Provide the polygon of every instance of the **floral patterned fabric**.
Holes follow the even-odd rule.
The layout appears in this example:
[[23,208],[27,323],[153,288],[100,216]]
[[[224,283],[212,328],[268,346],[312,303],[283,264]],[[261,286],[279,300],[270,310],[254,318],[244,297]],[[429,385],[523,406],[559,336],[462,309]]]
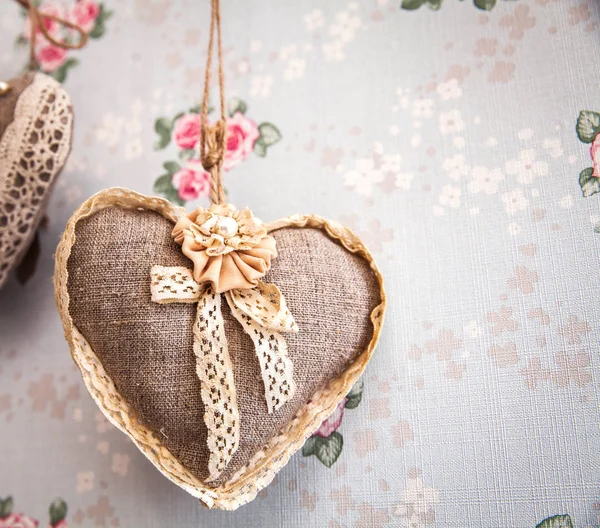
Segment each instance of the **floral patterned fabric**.
[[[90,39],[98,39],[104,35],[106,28],[106,22],[112,14],[103,3],[92,0],[81,0],[69,3],[61,2],[41,2],[37,0],[31,0],[39,9],[41,15],[50,15],[69,22],[76,25],[87,34]],[[38,29],[35,35],[35,54],[36,68],[50,75],[60,82],[65,81],[69,70],[80,62],[69,51],[50,42],[44,38],[42,31]],[[43,24],[48,33],[58,42],[67,42],[77,41],[80,37],[75,30],[66,26],[55,19],[43,18]],[[33,36],[31,29],[32,21],[26,10],[21,10],[24,21],[23,31],[16,39],[17,45],[29,47]]]
[[[0,526],[45,526],[56,496],[70,507],[50,524],[89,527],[411,527],[595,527],[600,525],[599,329],[600,209],[600,4],[595,0],[366,0],[223,2],[228,129],[225,183],[229,201],[267,221],[294,213],[317,213],[355,229],[375,255],[386,279],[389,305],[382,339],[362,382],[254,502],[235,513],[209,511],[161,476],[125,437],[104,419],[86,392],[70,358],[52,297],[52,254],[68,217],[84,198],[105,187],[120,185],[192,206],[208,206],[206,175],[198,163],[199,112],[209,18],[207,3],[182,0],[93,1],[57,0],[42,2],[42,9],[77,20],[92,37],[82,51],[53,50],[40,38],[36,55],[40,68],[64,82],[73,99],[76,117],[73,152],[53,194],[38,253],[28,254],[28,281],[11,280],[0,292],[0,496]],[[12,78],[28,61],[26,16],[15,2],[0,3],[0,80]]]

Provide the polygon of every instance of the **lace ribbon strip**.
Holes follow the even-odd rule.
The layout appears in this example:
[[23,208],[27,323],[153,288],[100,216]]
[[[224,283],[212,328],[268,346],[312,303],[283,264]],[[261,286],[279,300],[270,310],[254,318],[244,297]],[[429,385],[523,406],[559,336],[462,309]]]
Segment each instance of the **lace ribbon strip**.
[[[209,450],[209,482],[216,479],[227,466],[239,445],[240,420],[231,361],[228,350],[221,310],[220,294],[214,293],[211,287],[203,287],[193,279],[192,270],[184,267],[168,267],[156,265],[151,268],[151,297],[153,302],[164,304],[179,302],[198,304],[196,320],[193,327],[197,375],[201,382],[201,396],[205,409],[204,420],[208,430],[207,443]],[[268,412],[273,413],[293,397],[296,387],[293,377],[293,367],[282,332],[298,332],[298,327],[286,304],[284,297],[276,285],[259,282],[255,288],[229,290],[224,294],[232,313],[252,340],[260,365]]]

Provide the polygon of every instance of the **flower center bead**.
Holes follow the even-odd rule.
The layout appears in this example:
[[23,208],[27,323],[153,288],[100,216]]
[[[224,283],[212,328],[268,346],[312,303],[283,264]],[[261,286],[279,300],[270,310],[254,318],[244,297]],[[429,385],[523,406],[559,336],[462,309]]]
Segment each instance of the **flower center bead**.
[[234,218],[221,216],[218,219],[214,228],[214,233],[221,235],[224,239],[228,239],[233,237],[237,234],[238,230],[238,226],[237,222]]

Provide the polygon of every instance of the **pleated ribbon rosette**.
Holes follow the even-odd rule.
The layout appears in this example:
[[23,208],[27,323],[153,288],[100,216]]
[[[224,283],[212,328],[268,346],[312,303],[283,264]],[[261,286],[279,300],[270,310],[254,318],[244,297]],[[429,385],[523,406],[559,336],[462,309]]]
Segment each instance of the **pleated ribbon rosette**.
[[196,371],[201,383],[201,396],[205,408],[204,421],[208,429],[207,442],[209,450],[209,481],[215,480],[227,466],[239,446],[240,422],[233,372],[224,329],[224,322],[221,311],[221,294],[223,294],[234,316],[252,340],[260,366],[268,411],[272,413],[292,398],[296,388],[293,376],[293,364],[287,353],[287,345],[282,333],[299,331],[298,327],[286,304],[284,296],[275,284],[264,284],[261,279],[270,268],[272,259],[277,256],[275,240],[248,208],[239,211],[230,204],[214,205],[207,209],[200,208],[178,220],[172,232],[173,237],[193,264],[193,268],[154,265],[151,270],[151,301],[163,304],[179,302],[197,303],[197,313],[193,328],[194,339],[193,348],[196,359]]

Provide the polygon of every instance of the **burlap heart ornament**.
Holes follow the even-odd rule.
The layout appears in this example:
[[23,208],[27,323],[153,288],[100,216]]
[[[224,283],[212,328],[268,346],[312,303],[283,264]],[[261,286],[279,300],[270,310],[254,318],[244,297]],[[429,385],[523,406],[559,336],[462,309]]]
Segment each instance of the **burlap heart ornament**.
[[0,287],[5,283],[11,270],[17,265],[34,237],[40,221],[43,217],[51,190],[66,161],[71,148],[73,117],[71,101],[65,90],[53,78],[41,73],[27,73],[2,84],[0,98]]
[[385,302],[382,277],[367,249],[351,230],[313,215],[298,215],[263,225],[247,210],[239,211],[225,204],[189,213],[167,201],[116,188],[104,191],[87,200],[71,217],[56,253],[55,295],[70,350],[89,391],[106,417],[127,435],[164,475],[212,508],[233,509],[252,500],[333,411],[360,377],[377,343],[383,321]]

